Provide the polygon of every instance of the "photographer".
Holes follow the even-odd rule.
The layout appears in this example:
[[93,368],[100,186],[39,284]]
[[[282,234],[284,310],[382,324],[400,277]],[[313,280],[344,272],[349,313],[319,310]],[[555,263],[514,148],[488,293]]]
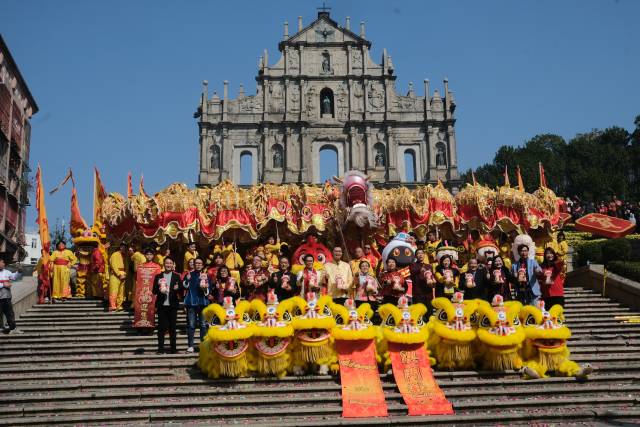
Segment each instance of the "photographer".
[[12,296],[11,292],[12,282],[18,279],[20,275],[18,272],[13,273],[5,269],[5,260],[0,257],[0,316],[5,315],[9,329],[7,333],[11,334],[16,333],[21,334],[23,332],[16,328],[15,317],[12,304]]

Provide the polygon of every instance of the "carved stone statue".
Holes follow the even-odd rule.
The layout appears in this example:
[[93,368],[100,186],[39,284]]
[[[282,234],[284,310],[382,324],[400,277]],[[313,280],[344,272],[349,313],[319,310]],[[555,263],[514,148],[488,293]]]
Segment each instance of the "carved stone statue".
[[436,165],[439,166],[446,166],[446,148],[445,150],[444,144],[440,143],[436,146],[437,151],[436,156]]
[[327,52],[323,53],[322,68],[322,72],[325,73],[329,73],[331,70],[330,57],[329,53],[325,53]]
[[376,146],[375,162],[375,166],[378,167],[384,167],[386,164],[385,160],[385,156],[383,147],[378,146],[377,148]]
[[331,104],[332,104],[330,97],[327,95],[325,95],[322,100],[322,114],[332,114]]
[[216,145],[215,145],[211,147],[211,169],[220,169],[220,148]]
[[283,166],[283,158],[282,149],[280,146],[276,146],[275,148],[274,146],[273,163],[273,168],[282,168]]

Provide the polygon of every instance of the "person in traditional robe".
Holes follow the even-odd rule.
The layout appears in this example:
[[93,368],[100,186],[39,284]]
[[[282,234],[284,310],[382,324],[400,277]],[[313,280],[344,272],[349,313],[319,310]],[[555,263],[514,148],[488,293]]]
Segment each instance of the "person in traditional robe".
[[[360,262],[364,260],[365,260],[369,261],[364,257],[364,252],[362,248],[360,247],[356,247],[353,252],[354,256],[350,262],[350,266],[353,274],[355,275],[359,272],[360,268]],[[370,261],[368,265],[371,265]]]
[[436,255],[437,249],[441,241],[437,237],[436,232],[432,230],[427,233],[427,241],[425,244],[425,250],[429,260],[429,263],[433,264],[437,263]]
[[122,311],[123,307],[125,287],[129,268],[129,262],[128,249],[126,243],[121,243],[118,250],[112,253],[109,259],[110,276],[109,277],[109,312]]
[[184,271],[187,271],[187,267],[189,263],[190,260],[196,258],[200,255],[199,254],[196,248],[196,244],[194,242],[190,242],[188,245],[186,252],[184,254],[183,263],[183,267]]
[[101,250],[98,246],[92,249],[89,271],[88,284],[86,295],[89,298],[98,298],[102,299],[104,294],[103,287],[103,276],[105,272],[105,261]]
[[267,294],[268,282],[270,275],[269,270],[262,265],[263,258],[257,255],[253,257],[251,266],[246,269],[242,277],[242,292],[246,299],[250,301],[257,298],[265,302]]
[[154,262],[159,265],[164,267],[164,260],[167,256],[171,256],[171,251],[168,245],[162,245],[164,246],[160,247],[157,253],[154,258]]
[[41,251],[41,256],[38,260],[35,269],[38,275],[37,280],[38,284],[37,287],[38,303],[41,304],[50,302],[51,294],[51,278],[49,275],[50,269],[48,268],[49,266],[44,264],[44,258],[43,256],[45,252],[43,248]]
[[135,299],[136,275],[138,267],[139,266],[146,262],[146,256],[135,247],[130,245],[129,249],[130,259],[130,268],[129,275],[126,282],[125,293],[125,297],[127,302],[131,303],[132,307],[135,306]]
[[66,249],[65,241],[59,241],[57,245],[57,249],[53,252],[50,258],[50,264],[53,274],[53,288],[52,297],[55,302],[66,299],[71,297],[70,276],[70,270],[73,265],[77,264],[78,260],[71,250]]
[[347,298],[351,297],[353,293],[353,273],[348,263],[342,261],[343,249],[339,246],[335,246],[332,252],[332,261],[325,264],[324,268],[325,272],[324,277],[328,293],[337,304],[344,304]]
[[153,261],[155,254],[153,248],[147,248],[144,252],[145,262],[137,266],[136,271],[136,281],[134,299],[134,318],[133,327],[139,329],[151,331],[155,328],[155,298],[153,291],[154,278],[161,272],[161,267]]

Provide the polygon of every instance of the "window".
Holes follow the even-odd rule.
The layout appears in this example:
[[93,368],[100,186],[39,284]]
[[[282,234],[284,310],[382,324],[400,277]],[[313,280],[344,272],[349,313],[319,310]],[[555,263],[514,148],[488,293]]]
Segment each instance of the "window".
[[446,156],[446,148],[444,143],[439,141],[436,145],[436,166],[445,166],[447,165]]
[[214,144],[211,148],[211,155],[210,168],[213,169],[220,169],[221,161],[221,151],[219,146]]
[[328,88],[324,88],[320,93],[320,105],[321,117],[326,115],[334,117],[334,98],[332,90]]
[[253,174],[253,157],[252,153],[248,151],[243,151],[240,156],[240,185],[251,185],[254,183]]
[[32,239],[31,244],[31,248],[35,249],[36,247],[37,249],[37,239],[33,238],[35,239]]
[[273,156],[272,161],[273,159],[273,168],[276,169],[282,169],[284,166],[284,158],[283,149],[282,145],[278,144],[275,144],[272,148]]
[[336,148],[332,146],[322,146],[319,152],[320,156],[320,183],[323,183],[327,180],[331,180],[335,176],[339,175],[338,160],[338,152]]
[[416,165],[416,160],[415,151],[409,149],[404,152],[405,172],[405,176],[406,182],[417,182]]

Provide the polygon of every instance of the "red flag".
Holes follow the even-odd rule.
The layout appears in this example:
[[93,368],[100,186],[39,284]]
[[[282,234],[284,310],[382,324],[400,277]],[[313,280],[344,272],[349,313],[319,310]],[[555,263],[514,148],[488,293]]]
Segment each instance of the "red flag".
[[86,223],[82,217],[78,203],[77,196],[75,185],[72,189],[71,204],[70,230],[71,236],[78,236],[82,234],[88,227]]
[[131,172],[129,172],[128,177],[127,190],[127,194],[128,198],[131,198],[133,196],[132,177]]
[[510,183],[508,172],[508,169],[506,165],[505,164],[504,177],[504,186],[509,187],[511,186]]
[[521,171],[519,165],[517,167],[517,174],[518,188],[519,190],[524,192],[525,190],[522,177],[521,175]]
[[73,176],[71,168],[70,167],[66,176],[65,176],[63,180],[57,187],[50,191],[50,196],[59,190],[70,180],[72,181],[73,186],[75,186],[75,182]]
[[540,183],[540,187],[545,188],[547,187],[547,184],[544,170],[543,166],[541,162],[539,162],[539,167]]
[[102,221],[102,204],[107,195],[107,194],[101,180],[100,175],[98,170],[94,166],[94,194],[93,201],[94,199],[93,214],[93,222],[94,226],[100,228]]
[[42,180],[41,166],[38,164],[36,175],[36,208],[37,212],[36,223],[37,224],[42,245],[42,272],[38,272],[42,275],[38,278],[41,279],[43,291],[39,293],[39,302],[43,303],[46,290],[50,289],[50,268],[49,264],[50,260],[50,248],[51,244],[49,231],[49,227],[44,197],[45,197],[45,192]]

